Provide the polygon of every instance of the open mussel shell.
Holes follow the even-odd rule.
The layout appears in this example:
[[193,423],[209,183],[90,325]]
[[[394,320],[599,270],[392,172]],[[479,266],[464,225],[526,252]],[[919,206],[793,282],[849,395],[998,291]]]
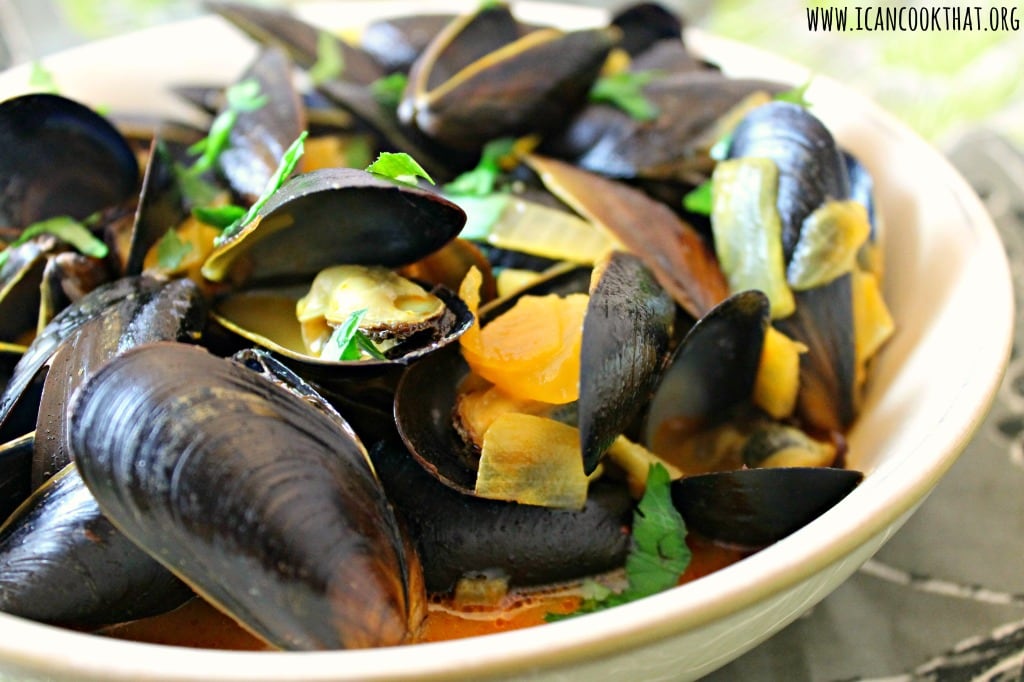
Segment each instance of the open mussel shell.
[[797,307],[793,314],[774,323],[783,333],[807,346],[808,352],[800,354],[799,387],[796,411],[807,426],[822,432],[845,432],[854,421],[859,407],[856,380],[856,362],[852,283],[851,275],[847,273],[824,285],[803,291],[794,292]]
[[408,84],[399,109],[400,120],[427,134],[430,138],[457,149],[477,149],[495,138],[547,132],[557,127],[582,105],[608,54],[618,41],[618,29],[604,28],[564,32],[553,29],[533,31],[519,38],[519,28],[506,5],[492,4],[457,19],[437,35],[410,70]]
[[163,138],[158,133],[151,141],[135,216],[124,253],[123,271],[126,276],[136,276],[142,273],[147,252],[167,233],[170,226],[179,225],[187,216],[182,190],[174,172],[174,160]]
[[274,646],[291,649],[328,649],[394,645],[404,642],[421,621],[425,607],[422,583],[409,577],[419,572],[416,556],[405,554],[406,542],[361,444],[324,412],[239,363],[218,358],[196,347],[164,343],[135,348],[107,364],[81,388],[71,408],[69,439],[76,466],[108,518],[129,537],[213,603]]
[[64,215],[80,219],[130,198],[137,189],[139,170],[135,155],[121,134],[103,117],[84,105],[62,96],[50,94],[30,94],[0,102],[0,149],[4,150],[0,160],[0,224],[22,228],[46,218]]
[[716,472],[686,477],[673,481],[671,485],[673,503],[690,529],[710,539],[751,548],[759,548],[776,542],[816,519],[850,493],[863,480],[863,474],[857,471],[827,467],[775,467]]
[[362,31],[360,37],[360,47],[374,57],[377,62],[389,73],[398,72],[407,73],[416,60],[438,33],[457,17],[453,14],[415,14],[404,16],[388,17],[371,22]]
[[[458,346],[453,344],[434,353],[412,365],[402,374],[394,393],[394,418],[398,431],[411,454],[425,470],[448,487],[467,495],[474,495],[479,453],[456,432],[453,420],[460,384],[470,372]],[[543,277],[533,285],[510,296],[493,301],[478,312],[482,325],[513,307],[519,297],[526,294],[544,295],[549,294],[564,295],[588,291],[591,279],[591,267],[574,266],[560,269]]]
[[752,290],[735,294],[721,303],[696,322],[676,349],[656,388],[647,408],[642,442],[656,452],[661,450],[661,441],[682,424],[707,424],[725,416],[729,409],[750,398],[759,366],[764,338],[769,322],[769,301],[762,292]]
[[215,250],[203,266],[203,275],[215,281],[227,279],[246,282],[247,286],[258,286],[261,282],[310,281],[323,268],[340,264],[378,265],[393,267],[409,264],[435,251],[455,237],[465,223],[465,214],[461,208],[434,192],[390,181],[361,170],[346,168],[329,168],[298,175],[286,183],[268,201],[254,221]]
[[81,629],[90,629],[167,612],[194,596],[189,588],[116,529],[105,517],[73,465],[69,464],[21,505],[0,529],[0,611],[38,621]]
[[581,446],[585,474],[593,472],[604,452],[640,412],[657,382],[669,348],[676,308],[672,299],[638,258],[623,252],[615,252],[599,269],[600,275],[591,292],[584,320],[580,357],[579,404],[579,423]]
[[850,190],[845,161],[831,134],[821,121],[803,107],[788,102],[774,101],[752,110],[734,130],[729,150],[729,158],[755,157],[771,159],[779,169],[776,206],[782,226],[782,238],[784,258],[788,263],[798,240],[802,221],[827,199],[844,199],[849,197]]
[[700,317],[729,295],[728,285],[711,247],[693,227],[683,221],[669,208],[636,189],[625,184],[584,170],[560,160],[532,154],[525,159],[526,164],[535,171],[549,191],[589,221],[609,231],[650,269],[661,286],[693,317]]
[[33,239],[24,243],[8,247],[8,256],[0,271],[0,341],[11,343],[26,343],[25,339],[36,329],[41,303],[40,287],[49,253],[52,249],[52,240]]

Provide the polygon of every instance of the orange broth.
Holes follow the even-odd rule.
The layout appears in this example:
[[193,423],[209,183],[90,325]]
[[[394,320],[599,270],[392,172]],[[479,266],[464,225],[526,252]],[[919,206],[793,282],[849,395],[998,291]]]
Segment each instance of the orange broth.
[[[550,587],[527,591],[513,591],[495,606],[456,607],[449,596],[438,595],[432,596],[425,621],[415,639],[416,643],[457,639],[543,625],[547,613],[570,613],[578,608],[581,599],[575,587]],[[110,637],[150,643],[199,648],[239,650],[268,650],[272,648],[202,599],[197,598],[168,613],[109,627],[98,633]],[[747,553],[734,548],[725,547],[691,534],[686,540],[692,551],[692,559],[679,584],[689,582],[733,563],[744,557]]]

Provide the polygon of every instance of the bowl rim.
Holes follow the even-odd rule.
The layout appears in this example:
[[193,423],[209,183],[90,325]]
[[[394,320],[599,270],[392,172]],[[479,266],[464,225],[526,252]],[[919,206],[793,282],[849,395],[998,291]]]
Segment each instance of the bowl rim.
[[[836,96],[865,115],[866,125],[883,130],[924,157],[960,206],[966,223],[975,228],[991,294],[990,307],[999,312],[976,360],[935,428],[921,437],[914,449],[938,451],[912,476],[902,475],[906,468],[920,463],[902,460],[889,470],[870,472],[863,485],[818,520],[748,560],[742,561],[687,585],[605,612],[544,626],[544,638],[529,629],[467,639],[370,650],[319,652],[246,652],[205,650],[114,640],[40,624],[0,613],[0,661],[52,674],[70,673],[108,679],[208,679],[212,680],[333,679],[464,679],[520,673],[526,660],[531,670],[556,668],[650,644],[732,614],[795,585],[842,559],[881,533],[891,534],[950,468],[988,412],[1010,356],[1014,316],[1012,283],[1006,258],[995,227],[977,196],[949,162],[905,125],[871,101],[828,78],[816,75],[808,91],[809,98]],[[687,42],[698,54],[715,59],[731,74],[749,70],[795,83],[806,81],[808,70],[773,54],[693,29],[686,29]],[[90,59],[102,51],[122,51],[145,40],[162,40],[200,24],[218,23],[210,16],[168,24],[74,48],[44,62],[58,64]],[[422,11],[422,4],[398,0],[370,2],[317,2],[299,7],[298,15],[333,26],[342,10],[359,6],[359,18]],[[525,0],[514,4],[515,13],[572,26],[604,21],[609,13],[593,8]],[[0,75],[0,85],[25,76],[29,65],[22,65]],[[431,6],[431,10],[470,8],[472,0],[457,0]],[[862,513],[856,523],[843,512],[856,503]],[[801,542],[815,551],[790,551]],[[954,408],[970,405],[968,413]]]

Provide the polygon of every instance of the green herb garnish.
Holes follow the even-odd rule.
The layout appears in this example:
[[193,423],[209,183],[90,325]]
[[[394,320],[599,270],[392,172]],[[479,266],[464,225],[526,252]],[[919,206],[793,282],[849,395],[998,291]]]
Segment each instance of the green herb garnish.
[[220,206],[209,206],[203,207],[199,206],[193,207],[191,213],[197,220],[222,230],[228,227],[245,215],[246,209],[240,206],[232,204]]
[[402,152],[381,152],[375,161],[364,169],[369,172],[401,183],[415,186],[418,178],[422,178],[435,185],[433,180],[420,164],[413,159],[409,154]]
[[326,31],[320,31],[317,36],[316,61],[308,70],[308,74],[314,86],[336,79],[341,76],[344,69],[344,58],[339,40],[333,35]]
[[806,97],[806,92],[811,83],[810,77],[806,82],[801,85],[777,94],[772,98],[776,101],[782,101],[796,104],[804,108],[808,108],[811,106]]
[[8,245],[7,249],[0,253],[0,268],[4,265],[9,257],[11,248],[21,245],[41,234],[52,234],[73,247],[82,254],[96,258],[103,258],[107,256],[109,250],[106,244],[95,236],[83,223],[66,216],[58,216],[34,223],[26,227],[16,239]]
[[683,205],[686,210],[692,213],[703,215],[710,215],[712,211],[712,188],[711,181],[709,180],[704,182],[683,196]]
[[59,90],[52,72],[45,68],[41,62],[37,60],[31,63],[31,69],[29,77],[29,86],[33,89],[39,92],[53,94],[58,94]]
[[206,137],[189,147],[188,153],[201,155],[187,171],[194,175],[200,175],[213,167],[222,152],[229,144],[230,134],[237,121],[239,113],[257,110],[266,104],[268,98],[260,92],[260,83],[254,79],[247,79],[229,87],[226,92],[227,107],[214,118]]
[[245,213],[225,228],[222,232],[213,242],[218,246],[239,232],[257,216],[260,210],[270,198],[284,183],[293,171],[304,152],[304,141],[308,135],[308,131],[303,131],[289,147],[285,152],[276,170],[266,184],[262,194],[248,209]]
[[500,138],[487,143],[482,150],[481,157],[476,167],[471,170],[461,174],[444,187],[445,191],[453,194],[477,196],[485,196],[491,193],[501,172],[500,160],[512,153],[516,140],[512,138]]
[[397,72],[377,79],[370,84],[370,91],[376,101],[383,107],[393,110],[397,109],[407,84],[407,75]]
[[364,353],[369,356],[376,359],[386,359],[373,343],[371,339],[358,329],[359,324],[367,312],[367,309],[361,309],[352,313],[342,324],[335,328],[321,353],[321,359],[337,361],[348,361],[359,360]]
[[636,120],[647,121],[655,119],[659,113],[658,108],[643,94],[643,88],[661,74],[654,71],[624,71],[610,75],[598,78],[589,93],[589,99],[594,102],[607,103],[618,107],[627,113]]
[[617,594],[595,582],[584,583],[583,602],[579,610],[569,615],[548,614],[546,620],[551,621],[601,610],[647,597],[675,586],[691,560],[691,552],[685,542],[686,530],[682,517],[672,504],[669,473],[661,464],[654,463],[649,470],[645,491],[634,513],[632,533],[633,545],[627,557],[625,569],[629,587]]
[[168,272],[176,270],[181,264],[184,259],[193,249],[192,243],[182,240],[174,228],[170,228],[156,244],[156,255],[159,267]]

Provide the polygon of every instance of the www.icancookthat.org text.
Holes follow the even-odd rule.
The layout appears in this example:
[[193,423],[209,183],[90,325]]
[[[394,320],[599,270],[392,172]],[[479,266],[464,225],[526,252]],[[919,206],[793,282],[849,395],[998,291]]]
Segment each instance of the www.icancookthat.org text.
[[997,31],[1018,31],[1022,28],[1018,6],[923,5],[919,6],[866,6],[819,7],[806,7],[807,29],[814,32],[879,31],[928,31],[932,32]]

